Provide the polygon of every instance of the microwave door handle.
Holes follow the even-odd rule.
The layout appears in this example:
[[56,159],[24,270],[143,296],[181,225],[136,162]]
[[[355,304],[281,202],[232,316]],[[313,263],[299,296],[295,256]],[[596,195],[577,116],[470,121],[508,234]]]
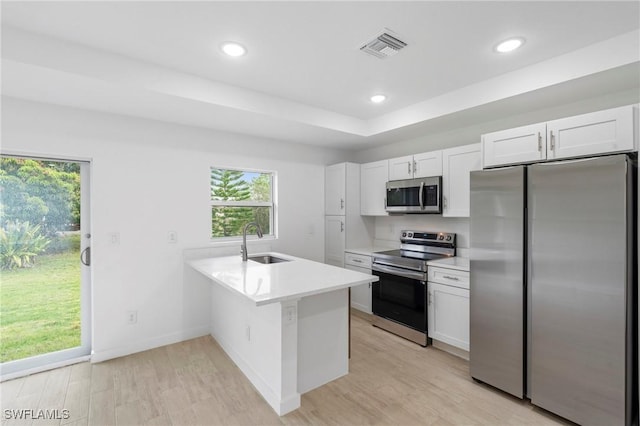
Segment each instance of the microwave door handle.
[[420,183],[419,198],[420,209],[423,210],[424,210],[424,199],[423,201],[424,185],[425,185],[423,181]]

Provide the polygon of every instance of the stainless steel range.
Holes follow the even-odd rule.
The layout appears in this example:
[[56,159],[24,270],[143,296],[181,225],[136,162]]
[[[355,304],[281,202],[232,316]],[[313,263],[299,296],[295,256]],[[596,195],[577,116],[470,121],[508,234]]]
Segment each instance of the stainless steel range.
[[373,325],[386,330],[424,346],[428,345],[427,324],[427,262],[441,258],[455,256],[455,246],[456,234],[452,233],[413,231],[401,231],[401,249],[373,253],[372,273],[380,278],[378,282],[373,283],[372,294],[372,309],[374,316]]

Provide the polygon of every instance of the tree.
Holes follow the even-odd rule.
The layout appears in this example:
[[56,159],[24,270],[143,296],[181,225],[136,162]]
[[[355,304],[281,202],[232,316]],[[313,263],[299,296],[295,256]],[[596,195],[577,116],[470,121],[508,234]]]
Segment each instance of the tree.
[[[244,179],[244,174],[242,171],[219,169],[211,169],[211,199],[219,201],[238,201],[249,200],[251,197],[251,191],[249,185]],[[249,207],[223,206],[212,206],[212,237],[223,237],[241,235],[244,224],[253,220],[253,209]]]
[[39,225],[44,233],[51,236],[60,231],[79,226],[80,222],[80,184],[79,165],[75,163],[45,161],[8,157],[1,157],[0,162],[0,216],[2,227],[8,222],[28,222],[35,225]]

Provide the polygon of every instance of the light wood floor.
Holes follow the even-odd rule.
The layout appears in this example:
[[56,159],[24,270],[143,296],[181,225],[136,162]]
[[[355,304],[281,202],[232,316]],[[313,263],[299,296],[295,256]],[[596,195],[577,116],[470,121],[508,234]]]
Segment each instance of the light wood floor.
[[[468,362],[431,347],[424,348],[371,326],[365,319],[354,315],[352,319],[352,357],[350,363],[350,374],[302,396],[301,408],[283,417],[278,417],[211,337],[204,337],[97,364],[83,363],[1,383],[2,425],[43,425],[54,424],[77,425],[135,425],[144,424],[167,425],[292,425],[296,424],[335,425],[545,425],[567,424],[561,419],[505,394],[475,382],[468,376]],[[23,420],[7,419],[7,409],[69,410],[70,418],[66,420]]]

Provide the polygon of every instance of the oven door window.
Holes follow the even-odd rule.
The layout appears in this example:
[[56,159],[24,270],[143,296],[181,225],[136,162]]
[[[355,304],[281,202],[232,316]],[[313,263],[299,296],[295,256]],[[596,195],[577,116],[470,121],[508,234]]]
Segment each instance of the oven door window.
[[373,283],[372,292],[372,309],[374,314],[406,325],[422,332],[426,332],[427,321],[426,310],[426,282],[377,271],[372,273],[380,277],[378,282]]

